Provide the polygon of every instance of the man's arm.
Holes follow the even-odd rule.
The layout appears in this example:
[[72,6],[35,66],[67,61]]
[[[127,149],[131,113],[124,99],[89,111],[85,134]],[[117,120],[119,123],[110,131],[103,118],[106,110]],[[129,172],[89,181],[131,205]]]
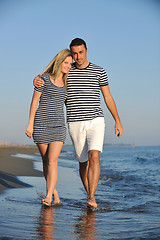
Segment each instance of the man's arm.
[[38,76],[34,78],[33,85],[36,87],[42,87],[40,86],[44,85],[44,81],[40,78],[42,74],[39,74]]
[[115,134],[119,137],[121,136],[123,132],[123,128],[119,117],[116,105],[112,96],[109,89],[109,86],[103,86],[100,88],[103,95],[104,99],[106,105],[113,117],[115,121]]

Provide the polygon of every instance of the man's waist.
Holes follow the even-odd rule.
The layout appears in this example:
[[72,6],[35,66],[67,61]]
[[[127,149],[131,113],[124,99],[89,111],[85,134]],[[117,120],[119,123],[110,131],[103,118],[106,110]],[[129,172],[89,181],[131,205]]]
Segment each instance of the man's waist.
[[95,118],[100,117],[104,117],[103,111],[102,111],[98,113],[93,115],[92,113],[92,115],[88,114],[89,115],[82,115],[84,116],[80,115],[67,115],[67,121],[68,123],[71,122],[85,121],[92,120]]

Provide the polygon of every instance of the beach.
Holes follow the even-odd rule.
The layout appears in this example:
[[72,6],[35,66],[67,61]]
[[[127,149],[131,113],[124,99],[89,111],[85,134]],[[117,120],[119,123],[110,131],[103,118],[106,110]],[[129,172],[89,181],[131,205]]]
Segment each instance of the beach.
[[[63,203],[61,207],[54,206],[49,208],[42,205],[41,200],[45,195],[46,186],[42,171],[42,162],[37,147],[23,146],[0,146],[0,164],[1,168],[0,173],[0,204],[1,208],[0,215],[1,220],[0,227],[0,239],[74,239],[71,226],[67,227],[67,225],[71,223],[80,209],[83,211],[87,197],[82,189],[82,186],[77,171],[77,162],[73,162],[67,161],[66,157],[66,151],[62,151],[61,155],[60,164],[58,171],[59,174],[57,186],[59,192],[60,198]],[[69,211],[71,211],[71,218],[68,219]],[[68,150],[67,154],[71,155]],[[77,217],[79,219],[79,212]],[[54,227],[58,224],[57,228]],[[74,182],[74,185],[70,185]]]
[[27,146],[0,146],[0,193],[9,188],[25,187],[25,183],[22,182],[17,179],[17,176],[43,176],[42,172],[37,170],[33,168],[33,160],[29,159],[22,158],[18,158],[11,155],[15,155],[18,153],[23,154],[27,154],[36,155],[34,154],[39,152],[36,146],[31,147]]
[[105,147],[101,157],[101,175],[95,197],[98,204],[96,211],[92,211],[86,207],[87,199],[87,195],[80,180],[78,169],[78,163],[72,146],[64,146],[60,155],[58,162],[58,176],[57,189],[63,205],[59,206],[46,207],[42,205],[41,200],[45,193],[46,186],[42,171],[42,161],[36,146],[0,146],[0,204],[1,208],[0,213],[0,239],[25,240],[38,239],[61,240],[65,239],[72,240],[105,240],[140,240],[138,239],[156,240],[160,240],[160,221],[159,217],[160,213],[160,197],[159,193],[160,179],[159,171],[160,165],[160,146],[146,147],[134,147],[129,146],[117,147]]

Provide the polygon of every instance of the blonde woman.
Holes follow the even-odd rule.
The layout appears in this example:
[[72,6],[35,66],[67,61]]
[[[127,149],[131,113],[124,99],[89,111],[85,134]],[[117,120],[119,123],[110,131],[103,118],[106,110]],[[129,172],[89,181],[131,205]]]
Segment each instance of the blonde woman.
[[[26,135],[30,138],[33,136],[34,141],[37,145],[41,155],[43,162],[43,170],[44,176],[46,180],[46,197],[42,201],[43,205],[51,206],[52,202],[52,197],[54,196],[53,204],[59,204],[60,200],[56,189],[56,185],[58,176],[58,158],[62,148],[64,142],[66,137],[66,130],[64,114],[64,103],[66,99],[67,95],[67,76],[72,64],[72,56],[70,50],[64,49],[59,52],[50,63],[44,71],[41,77],[44,81],[44,85],[39,88],[35,87],[30,108],[29,123],[26,130]],[[37,107],[39,101],[39,105],[37,109]]]

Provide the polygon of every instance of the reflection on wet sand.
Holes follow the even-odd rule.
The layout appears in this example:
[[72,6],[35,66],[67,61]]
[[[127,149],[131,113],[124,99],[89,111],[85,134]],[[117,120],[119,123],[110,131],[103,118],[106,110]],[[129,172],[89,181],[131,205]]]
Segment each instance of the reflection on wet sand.
[[96,239],[98,234],[97,235],[96,222],[96,217],[97,213],[98,212],[94,211],[83,209],[83,214],[77,219],[78,223],[75,226],[75,232],[78,234],[77,239],[90,240]]
[[37,230],[38,231],[39,239],[48,240],[52,239],[53,240],[55,239],[55,235],[54,230],[55,226],[54,221],[54,213],[55,209],[51,207],[48,207],[42,206],[39,219]]
[[[97,212],[93,212],[89,210],[85,209],[83,209],[80,216],[77,219],[77,223],[74,228],[75,228],[74,235],[75,235],[74,239],[92,240],[97,239],[98,233],[97,234],[96,218]],[[37,224],[38,239],[48,240],[52,240],[57,239],[56,236],[54,218],[55,212],[55,208],[51,207],[46,207],[42,206],[38,223]]]

